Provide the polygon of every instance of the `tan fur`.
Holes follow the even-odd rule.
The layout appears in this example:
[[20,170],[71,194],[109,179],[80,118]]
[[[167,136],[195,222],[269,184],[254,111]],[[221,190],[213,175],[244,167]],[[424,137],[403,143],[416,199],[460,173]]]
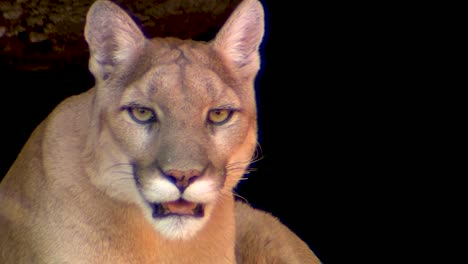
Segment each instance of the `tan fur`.
[[238,263],[275,264],[289,264],[322,263],[306,244],[300,238],[284,225],[276,218],[270,214],[259,210],[254,209],[245,203],[236,202],[235,206],[236,224],[236,242],[236,254]]
[[[85,35],[90,47],[90,69],[96,80],[96,86],[87,92],[64,100],[34,131],[0,185],[0,263],[75,263],[98,264],[113,263],[319,263],[313,252],[299,238],[272,216],[234,201],[232,191],[248,166],[254,152],[257,138],[255,100],[253,83],[259,68],[258,48],[263,35],[263,10],[258,0],[245,0],[236,9],[213,41],[207,43],[169,38],[148,40],[124,11],[109,1],[97,1],[88,12]],[[203,204],[203,217],[155,217],[156,205],[181,198],[194,204]],[[137,123],[129,109],[136,105],[155,112],[156,119],[150,123]],[[207,117],[212,109],[233,109],[232,117],[222,124],[209,123]],[[181,190],[179,184],[188,176],[192,180]]]

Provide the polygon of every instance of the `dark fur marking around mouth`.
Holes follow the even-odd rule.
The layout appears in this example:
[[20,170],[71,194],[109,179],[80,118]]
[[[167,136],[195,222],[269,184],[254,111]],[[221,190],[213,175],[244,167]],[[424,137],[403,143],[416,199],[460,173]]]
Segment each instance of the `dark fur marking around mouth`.
[[136,163],[134,162],[129,163],[131,164],[132,168],[132,174],[135,181],[135,183],[137,187],[137,188],[140,192],[141,194],[141,189],[140,191],[141,186],[140,182],[137,176],[137,170]]
[[153,218],[157,218],[163,216],[164,216],[165,209],[163,208],[162,204],[158,203],[149,203],[152,209],[153,209],[152,216]]

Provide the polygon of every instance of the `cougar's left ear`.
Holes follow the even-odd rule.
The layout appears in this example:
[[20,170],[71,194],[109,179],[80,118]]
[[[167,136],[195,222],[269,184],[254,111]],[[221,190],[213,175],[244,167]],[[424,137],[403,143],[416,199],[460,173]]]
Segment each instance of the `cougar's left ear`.
[[138,54],[142,49],[146,39],[144,35],[140,29],[129,15],[117,5],[107,0],[97,0],[90,8],[87,14],[85,29],[85,38],[89,46],[90,52],[90,60],[89,62],[90,70],[97,80],[104,80],[120,65],[125,64],[136,58]]
[[263,37],[264,31],[264,12],[261,3],[257,0],[243,0],[236,8],[230,16],[217,34],[215,38],[212,42],[213,47],[231,64],[235,71],[239,71],[242,75],[255,76],[258,71],[260,64],[259,51],[259,47]]

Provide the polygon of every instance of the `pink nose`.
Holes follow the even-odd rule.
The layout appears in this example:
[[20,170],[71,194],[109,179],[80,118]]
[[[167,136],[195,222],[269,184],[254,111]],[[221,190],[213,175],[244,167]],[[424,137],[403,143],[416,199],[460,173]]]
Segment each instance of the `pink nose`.
[[181,192],[189,185],[198,177],[201,175],[201,172],[197,170],[191,170],[183,171],[174,169],[170,169],[172,170],[165,171],[165,175],[179,188]]

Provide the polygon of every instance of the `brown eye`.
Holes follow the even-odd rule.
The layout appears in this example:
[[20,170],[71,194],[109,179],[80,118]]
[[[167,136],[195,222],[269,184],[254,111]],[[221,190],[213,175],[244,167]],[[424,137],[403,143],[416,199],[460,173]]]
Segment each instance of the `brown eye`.
[[216,125],[221,125],[228,121],[231,117],[233,112],[233,110],[229,109],[215,109],[208,112],[208,121],[213,124]]
[[155,114],[152,109],[141,107],[130,107],[128,110],[129,114],[134,121],[141,124],[146,124],[150,123],[155,122],[156,119]]

